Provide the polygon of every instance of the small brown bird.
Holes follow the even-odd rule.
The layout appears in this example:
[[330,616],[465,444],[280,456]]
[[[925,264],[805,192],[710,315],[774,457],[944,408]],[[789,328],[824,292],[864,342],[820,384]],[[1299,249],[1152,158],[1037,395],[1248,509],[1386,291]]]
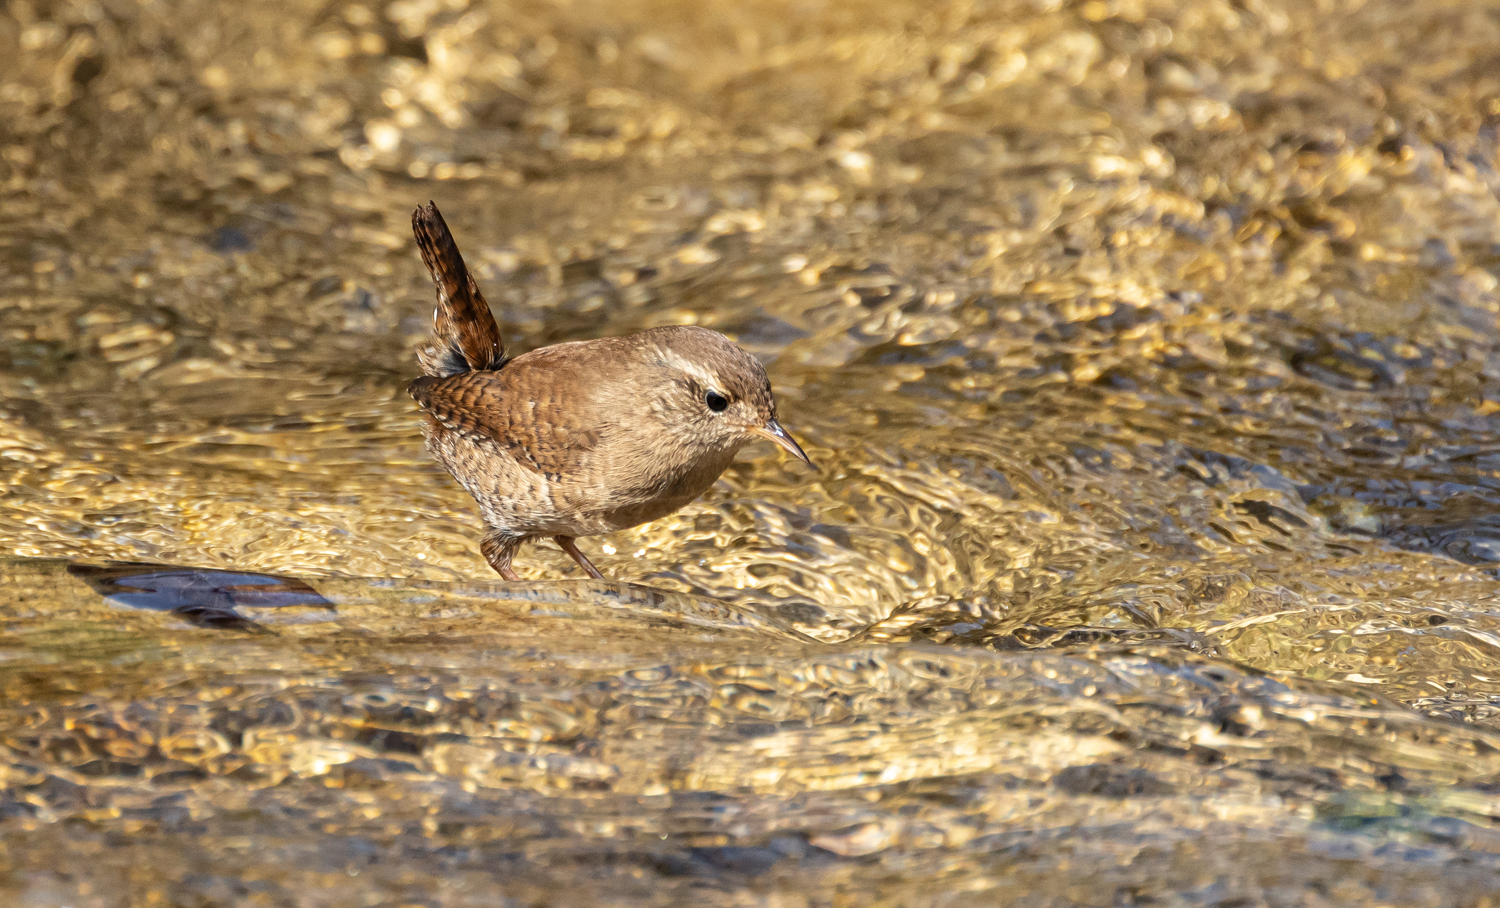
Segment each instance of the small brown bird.
[[516,551],[527,540],[550,535],[592,578],[603,577],[574,542],[575,537],[614,532],[665,516],[699,497],[732,461],[740,447],[757,438],[769,439],[811,466],[811,461],[778,421],[770,383],[760,363],[721,334],[699,327],[662,327],[626,336],[556,344],[508,360],[496,322],[435,205],[430,203],[413,213],[413,231],[437,292],[432,345],[418,353],[424,375],[410,383],[409,392],[423,410],[427,450],[477,499],[487,528],[480,551],[505,580],[520,580],[510,565]]

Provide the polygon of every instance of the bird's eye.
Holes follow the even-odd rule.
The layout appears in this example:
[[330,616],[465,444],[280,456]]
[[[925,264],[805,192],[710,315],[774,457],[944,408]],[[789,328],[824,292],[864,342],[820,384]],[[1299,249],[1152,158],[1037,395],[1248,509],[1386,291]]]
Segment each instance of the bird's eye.
[[728,400],[722,395],[714,391],[709,391],[706,395],[705,400],[706,404],[711,411],[716,412],[722,412],[728,407]]

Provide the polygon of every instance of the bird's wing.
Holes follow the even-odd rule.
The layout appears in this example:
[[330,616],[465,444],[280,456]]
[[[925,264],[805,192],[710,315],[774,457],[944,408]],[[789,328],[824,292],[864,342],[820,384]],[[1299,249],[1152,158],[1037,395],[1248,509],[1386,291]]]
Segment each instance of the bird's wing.
[[517,461],[554,480],[575,473],[582,458],[599,445],[608,428],[597,424],[583,424],[591,408],[576,406],[576,401],[559,401],[560,384],[544,370],[506,369],[499,372],[473,372],[443,377],[423,376],[410,383],[409,393],[429,415],[447,430],[471,437],[489,439],[503,446]]

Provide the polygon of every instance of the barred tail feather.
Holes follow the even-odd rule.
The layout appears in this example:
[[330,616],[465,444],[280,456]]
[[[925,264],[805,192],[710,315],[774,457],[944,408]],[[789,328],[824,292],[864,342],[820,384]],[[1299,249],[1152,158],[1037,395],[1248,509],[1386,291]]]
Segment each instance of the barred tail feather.
[[412,218],[413,231],[423,260],[436,285],[437,303],[434,311],[432,345],[418,352],[419,363],[427,375],[441,377],[471,371],[495,370],[501,367],[506,360],[503,342],[493,314],[465,265],[454,239],[434,203],[415,209]]

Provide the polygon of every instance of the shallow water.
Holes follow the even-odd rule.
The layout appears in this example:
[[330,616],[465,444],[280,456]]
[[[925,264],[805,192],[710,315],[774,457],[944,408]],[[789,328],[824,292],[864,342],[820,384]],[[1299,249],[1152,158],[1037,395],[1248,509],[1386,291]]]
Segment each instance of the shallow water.
[[[250,5],[108,1],[7,4],[0,22],[0,547],[8,554],[0,610],[0,894],[19,905],[400,905],[587,904],[1474,905],[1500,892],[1500,422],[1500,14],[1480,3],[1091,0],[1002,4],[286,2]],[[515,349],[680,322],[722,329],[766,361],[788,426],[821,468],[814,473],[758,444],[699,502],[656,524],[582,543],[613,584],[590,584],[550,545],[521,552],[522,587],[499,586],[478,554],[474,505],[423,453],[408,382],[432,303],[406,220],[429,197],[442,207]],[[111,561],[202,570],[104,568]]]

